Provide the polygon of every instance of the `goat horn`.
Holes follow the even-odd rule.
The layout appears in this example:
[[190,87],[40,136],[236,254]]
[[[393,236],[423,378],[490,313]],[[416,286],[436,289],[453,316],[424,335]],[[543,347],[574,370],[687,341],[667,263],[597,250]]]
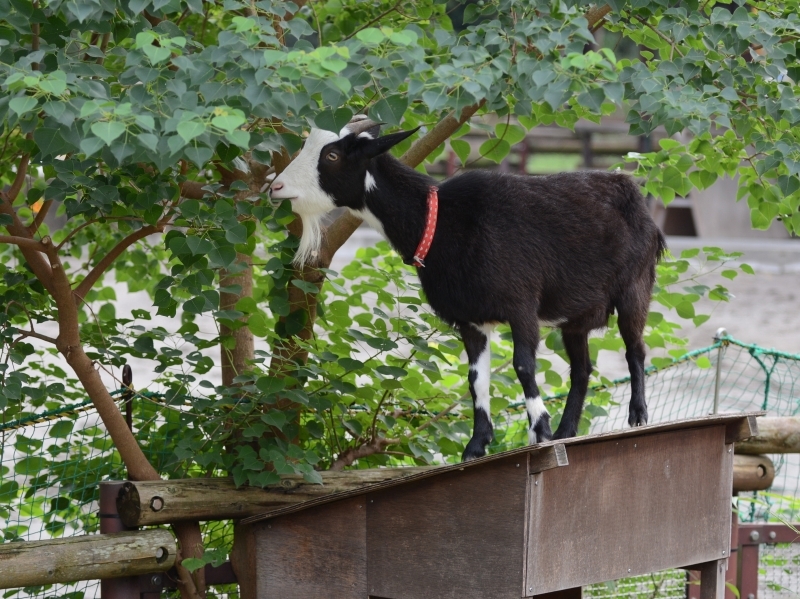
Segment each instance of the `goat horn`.
[[359,114],[354,116],[344,128],[350,133],[353,133],[357,136],[362,133],[367,133],[374,138],[377,138],[380,132],[380,126],[385,123],[373,122],[367,115]]

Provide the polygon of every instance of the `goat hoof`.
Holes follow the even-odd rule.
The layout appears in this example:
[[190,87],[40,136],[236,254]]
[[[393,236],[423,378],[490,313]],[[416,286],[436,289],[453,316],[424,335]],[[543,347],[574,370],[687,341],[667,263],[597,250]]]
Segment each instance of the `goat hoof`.
[[530,446],[538,443],[542,443],[550,440],[553,436],[551,430],[549,422],[550,421],[549,416],[542,416],[536,424],[528,429],[528,441]]
[[577,435],[577,431],[572,427],[569,428],[565,427],[559,426],[552,438],[555,440],[559,440],[574,437]]
[[485,447],[479,444],[480,443],[475,443],[471,440],[468,444],[462,456],[462,462],[466,462],[478,458],[482,457],[486,455]]
[[647,405],[637,406],[630,405],[628,424],[629,426],[634,427],[646,425],[648,420]]

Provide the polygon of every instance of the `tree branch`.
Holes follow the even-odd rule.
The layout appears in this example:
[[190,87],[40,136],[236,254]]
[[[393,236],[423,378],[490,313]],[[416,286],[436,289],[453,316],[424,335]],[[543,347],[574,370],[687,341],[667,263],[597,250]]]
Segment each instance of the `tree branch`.
[[162,232],[164,228],[163,224],[154,225],[149,225],[130,234],[119,242],[89,273],[81,282],[73,293],[80,299],[84,299],[86,295],[97,281],[117,258],[131,245],[137,241],[157,232]]
[[31,235],[35,234],[42,223],[46,217],[53,203],[53,200],[48,200],[43,202],[42,206],[35,216],[33,222],[28,229]]
[[41,252],[45,252],[44,246],[37,240],[24,237],[0,235],[0,243],[3,243],[20,246],[18,247]]
[[57,250],[60,250],[76,233],[92,224],[99,222],[102,220],[125,220],[138,222],[142,222],[143,218],[122,216],[120,217],[104,217],[87,221],[78,226],[65,237],[57,246]]
[[27,169],[30,157],[29,154],[24,154],[20,160],[15,178],[8,190],[3,193],[8,201],[13,204],[14,201],[19,194],[24,184],[27,174]]
[[204,184],[192,181],[185,181],[180,184],[180,192],[181,196],[191,199],[202,199],[206,196],[208,192],[202,189]]
[[[22,157],[18,166],[16,178],[7,191],[0,192],[0,214],[5,214],[11,217],[13,223],[5,227],[13,237],[33,239],[29,230],[22,222],[13,207],[14,200],[19,194],[24,183],[27,171],[29,157],[26,153]],[[38,249],[27,247],[20,245],[20,249],[27,263],[37,278],[48,291],[52,294],[52,274],[51,269],[47,261]]]
[[28,337],[39,339],[50,343],[56,346],[57,342],[57,339],[41,334],[31,330],[32,331],[19,331],[20,337],[18,340]]
[[350,448],[341,453],[332,464],[330,468],[331,471],[340,471],[344,468],[351,465],[358,459],[370,456],[383,451],[387,446],[401,443],[400,439],[377,437],[355,448]]
[[597,5],[593,6],[587,11],[586,16],[590,30],[593,34],[598,29],[605,16],[610,13],[612,9],[610,5],[607,4],[603,5]]

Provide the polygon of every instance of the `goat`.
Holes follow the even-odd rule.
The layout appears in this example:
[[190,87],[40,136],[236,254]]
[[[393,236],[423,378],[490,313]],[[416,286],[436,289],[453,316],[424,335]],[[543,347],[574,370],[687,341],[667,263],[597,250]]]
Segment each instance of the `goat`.
[[[576,436],[592,369],[588,341],[590,331],[606,326],[610,315],[616,310],[631,377],[632,395],[629,406],[629,426],[647,424],[644,384],[645,347],[642,338],[655,278],[655,267],[666,248],[664,237],[653,221],[637,186],[625,173],[578,172],[541,176],[521,176],[485,170],[472,170],[440,183],[394,159],[387,151],[417,131],[404,131],[379,137],[379,125],[363,117],[347,124],[338,134],[313,128],[297,158],[270,184],[271,197],[290,200],[304,227],[295,262],[301,264],[315,257],[321,244],[320,221],[332,209],[343,206],[378,230],[408,264],[415,263],[421,284],[432,310],[460,333],[469,362],[469,385],[474,407],[473,434],[461,458],[467,460],[483,456],[494,435],[490,415],[490,342],[492,329],[501,321],[510,324],[513,343],[513,365],[524,392],[528,421],[528,442],[533,443]],[[541,325],[559,327],[570,364],[571,387],[559,427],[552,435],[549,416],[535,381],[535,359]],[[438,196],[438,221],[432,197]]]

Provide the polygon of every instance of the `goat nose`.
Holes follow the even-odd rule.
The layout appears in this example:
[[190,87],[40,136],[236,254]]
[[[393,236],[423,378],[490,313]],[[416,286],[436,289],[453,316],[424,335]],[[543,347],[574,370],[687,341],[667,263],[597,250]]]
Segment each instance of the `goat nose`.
[[270,187],[270,192],[273,193],[282,189],[283,189],[284,185],[282,182],[274,182]]

